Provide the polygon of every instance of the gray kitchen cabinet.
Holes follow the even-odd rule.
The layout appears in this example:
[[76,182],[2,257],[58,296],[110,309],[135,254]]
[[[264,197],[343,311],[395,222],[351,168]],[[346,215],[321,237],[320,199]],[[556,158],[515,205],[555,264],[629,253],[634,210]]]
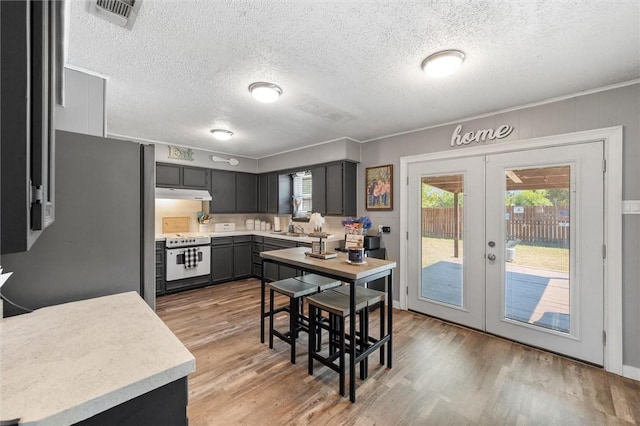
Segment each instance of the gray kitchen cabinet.
[[278,213],[278,186],[278,173],[269,173],[267,176],[268,187],[267,188],[267,213]]
[[264,213],[283,214],[291,214],[292,210],[291,204],[292,186],[291,179],[288,174],[279,174],[277,171],[263,174],[258,176],[258,212]]
[[262,252],[264,248],[264,238],[261,236],[255,236],[255,234],[252,238],[252,256],[253,272],[253,276],[257,278],[261,278],[262,270],[260,252]]
[[326,215],[327,208],[326,207],[326,199],[327,195],[326,186],[326,165],[318,165],[311,168],[312,180],[312,210],[323,215]]
[[[278,265],[270,262],[266,264],[265,278],[269,281],[276,281],[301,275],[299,271],[294,268],[282,265]],[[291,248],[297,246],[296,242],[292,241],[265,237],[263,247],[264,251],[277,250],[285,248]]]
[[357,164],[344,161],[342,162],[318,165],[311,167],[312,179],[312,204],[313,212],[317,212],[325,215],[348,216],[356,216],[356,195]]
[[59,17],[63,15],[63,2],[45,1],[1,1],[0,6],[0,61],[3,65],[0,74],[0,84],[2,91],[0,110],[0,137],[2,141],[1,170],[1,211],[2,223],[0,251],[5,254],[28,251],[44,230],[54,222],[55,128],[55,104],[61,102],[64,91],[61,77],[64,64],[58,59],[64,57],[63,29]]
[[291,196],[293,192],[291,177],[288,173],[271,172],[261,174],[258,178],[258,213],[290,214],[293,210],[291,204]]
[[211,282],[212,284],[229,281],[233,280],[233,241],[232,237],[216,237],[211,239]]
[[183,166],[182,169],[182,187],[188,188],[209,189],[209,185],[210,173],[209,169],[201,168],[197,167]]
[[155,244],[155,272],[156,296],[165,294],[166,290],[165,285],[165,241],[157,241]]
[[251,277],[253,272],[252,245],[252,235],[242,235],[244,236],[222,237],[214,237],[211,241],[211,283],[213,284],[230,281],[236,279]]
[[268,182],[269,174],[264,174],[258,175],[258,201],[257,212],[262,213],[268,213],[268,187],[269,189]]
[[345,161],[332,164],[327,164],[326,169],[326,215],[349,216],[354,216],[357,214],[356,209],[356,195],[357,166],[355,163]]
[[254,213],[258,211],[258,176],[255,174],[238,172],[236,175],[235,190],[236,188],[236,213]]
[[203,168],[164,163],[156,163],[156,186],[161,187],[186,188],[195,189],[209,189],[209,180],[210,178],[209,169]]
[[213,200],[210,203],[210,213],[236,213],[236,176],[235,172],[211,169],[210,174],[211,172],[211,185],[210,192]]
[[181,166],[173,164],[166,164],[156,163],[156,186],[171,187],[181,187]]
[[237,236],[233,238],[233,279],[239,279],[251,277],[253,272],[252,247],[252,236]]
[[212,200],[210,203],[210,213],[254,213],[258,211],[258,176],[250,173],[234,172],[211,169],[211,191]]

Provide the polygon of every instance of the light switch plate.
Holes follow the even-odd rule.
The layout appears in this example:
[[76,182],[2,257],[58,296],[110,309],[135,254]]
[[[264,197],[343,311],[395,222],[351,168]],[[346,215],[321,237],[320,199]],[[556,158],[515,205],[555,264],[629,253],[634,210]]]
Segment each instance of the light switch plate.
[[622,210],[622,214],[640,214],[640,200],[625,200],[621,203],[623,203]]

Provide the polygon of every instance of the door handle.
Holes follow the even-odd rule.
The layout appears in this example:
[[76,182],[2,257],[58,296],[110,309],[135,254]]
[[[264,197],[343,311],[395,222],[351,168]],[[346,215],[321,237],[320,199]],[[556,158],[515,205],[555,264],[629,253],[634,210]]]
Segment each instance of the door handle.
[[496,255],[492,253],[491,253],[487,255],[488,260],[491,261],[495,261],[496,259]]

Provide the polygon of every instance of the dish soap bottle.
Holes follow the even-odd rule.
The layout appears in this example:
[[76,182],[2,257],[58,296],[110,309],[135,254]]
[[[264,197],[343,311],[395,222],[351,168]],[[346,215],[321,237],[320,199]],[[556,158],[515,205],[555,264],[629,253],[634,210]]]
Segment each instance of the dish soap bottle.
[[295,229],[292,221],[290,218],[288,226],[288,232],[290,233],[294,233],[295,231]]

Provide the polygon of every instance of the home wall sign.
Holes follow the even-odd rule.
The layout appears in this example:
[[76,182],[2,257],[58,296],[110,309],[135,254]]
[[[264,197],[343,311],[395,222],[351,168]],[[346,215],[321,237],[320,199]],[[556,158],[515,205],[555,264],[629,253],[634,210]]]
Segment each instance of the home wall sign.
[[473,132],[473,131],[462,134],[462,126],[460,123],[454,130],[451,139],[451,147],[466,145],[468,145],[473,142],[484,142],[487,140],[492,140],[505,138],[513,132],[515,126],[503,125],[495,129],[486,129]]
[[184,148],[168,145],[169,153],[168,158],[171,159],[183,160],[190,161],[194,161],[193,154],[193,150],[191,149]]

